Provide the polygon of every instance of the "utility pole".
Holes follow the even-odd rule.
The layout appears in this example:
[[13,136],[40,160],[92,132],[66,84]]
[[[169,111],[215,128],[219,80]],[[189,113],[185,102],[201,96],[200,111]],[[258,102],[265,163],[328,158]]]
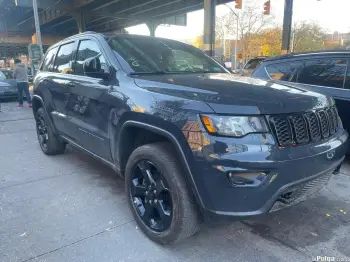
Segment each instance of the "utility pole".
[[[235,46],[234,57],[234,69],[237,69],[237,51],[238,47],[239,27],[239,17],[238,15],[229,5],[225,4],[230,10],[232,14],[236,17],[236,27],[237,25],[236,32]],[[242,1],[238,1],[237,3],[236,1],[236,8],[242,9]],[[238,2],[238,7],[237,5]]]
[[37,0],[33,0],[33,5],[34,17],[36,33],[37,41],[38,46],[39,44],[41,55],[41,60],[43,57],[43,49],[41,37],[40,26],[38,11]]
[[293,0],[285,0],[284,12],[283,29],[282,41],[281,54],[286,54],[289,52],[290,48],[290,44],[292,27],[292,22],[293,4]]

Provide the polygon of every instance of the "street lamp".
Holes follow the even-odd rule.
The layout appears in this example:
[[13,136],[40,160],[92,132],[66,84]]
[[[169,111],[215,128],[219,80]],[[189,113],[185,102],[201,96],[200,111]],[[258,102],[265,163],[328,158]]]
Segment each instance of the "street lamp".
[[[238,42],[238,38],[239,22],[239,16],[237,14],[229,5],[225,4],[224,5],[229,8],[231,12],[235,15],[237,21],[236,38],[235,42],[234,59],[234,69],[237,69],[237,54]],[[224,51],[225,53],[225,48]]]

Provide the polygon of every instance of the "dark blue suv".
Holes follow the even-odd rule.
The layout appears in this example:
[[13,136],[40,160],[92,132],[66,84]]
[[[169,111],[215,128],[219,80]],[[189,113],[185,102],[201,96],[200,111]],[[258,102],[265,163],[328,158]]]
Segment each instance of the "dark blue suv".
[[213,59],[194,47],[175,41],[150,37],[126,35],[105,35],[89,32],[66,39],[49,48],[42,65],[34,80],[33,112],[35,117],[39,143],[43,152],[49,155],[63,153],[67,143],[87,153],[113,168],[124,178],[128,203],[138,225],[149,238],[161,244],[173,243],[195,233],[203,219],[223,216],[242,219],[267,213],[302,201],[322,188],[332,175],[338,172],[346,153],[348,134],[343,128],[332,98],[269,81],[235,77]]

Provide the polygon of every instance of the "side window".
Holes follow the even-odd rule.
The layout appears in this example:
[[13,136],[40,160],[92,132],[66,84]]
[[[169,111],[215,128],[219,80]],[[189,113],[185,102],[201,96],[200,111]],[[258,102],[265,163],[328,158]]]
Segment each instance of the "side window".
[[316,60],[311,60],[305,61],[302,69],[298,75],[297,82],[305,84],[325,86],[330,87],[343,88],[344,82],[345,77],[347,69],[347,60],[343,59],[318,59]]
[[74,47],[75,43],[73,42],[71,43],[65,44],[61,46],[56,57],[54,68],[54,71],[59,73],[70,74],[72,73],[71,64],[72,56],[74,49]]
[[295,82],[296,74],[301,65],[301,62],[290,62],[288,63],[280,63],[269,65],[266,66],[266,70],[271,79],[291,82]]
[[95,58],[96,58],[94,62],[95,63],[90,63],[89,67],[92,67],[88,69],[92,69],[87,73],[108,73],[108,68],[105,57],[103,55],[97,43],[91,40],[82,40],[79,45],[75,63],[74,64],[74,74],[79,75],[85,75],[84,69],[84,65],[88,59]]
[[54,59],[58,49],[58,47],[57,47],[48,51],[43,62],[41,70],[44,71],[50,71],[53,67]]

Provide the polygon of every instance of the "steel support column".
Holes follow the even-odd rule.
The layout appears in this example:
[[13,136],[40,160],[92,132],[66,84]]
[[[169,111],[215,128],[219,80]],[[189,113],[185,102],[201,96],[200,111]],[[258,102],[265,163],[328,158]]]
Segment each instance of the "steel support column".
[[153,36],[155,36],[155,32],[159,24],[154,21],[151,21],[147,23],[148,29],[149,27],[150,35],[151,36],[155,37]]
[[282,41],[281,54],[286,54],[289,52],[290,48],[290,44],[292,27],[293,4],[293,0],[285,0],[284,12],[283,29]]
[[208,55],[213,56],[214,56],[215,46],[215,16],[216,0],[204,0],[204,37],[203,35],[204,50]]
[[71,14],[75,19],[77,23],[78,27],[79,33],[85,32],[86,30],[86,22],[85,17],[83,12],[78,12],[74,13],[71,13]]

